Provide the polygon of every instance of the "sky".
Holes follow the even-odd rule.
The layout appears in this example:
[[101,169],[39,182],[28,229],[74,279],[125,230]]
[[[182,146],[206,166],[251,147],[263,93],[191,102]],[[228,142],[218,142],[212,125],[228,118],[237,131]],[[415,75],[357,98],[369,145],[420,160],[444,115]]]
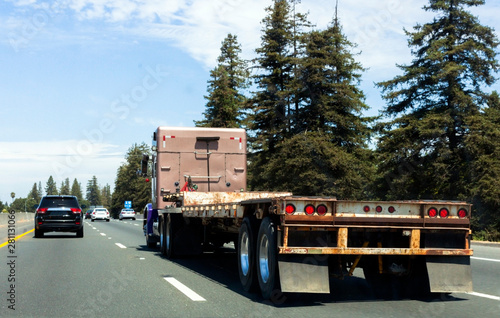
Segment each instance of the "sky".
[[[252,59],[261,43],[262,19],[266,16],[265,8],[272,4],[271,0],[64,0],[49,1],[28,0],[5,0],[0,2],[0,201],[11,203],[11,191],[18,197],[26,197],[35,183],[41,182],[43,188],[51,175],[59,187],[66,178],[79,180],[84,190],[88,181],[95,175],[101,187],[109,184],[113,190],[118,167],[123,163],[127,150],[135,144],[150,144],[153,131],[159,126],[194,126],[193,121],[202,119],[205,109],[209,72],[215,66],[222,40],[230,33],[236,35],[242,47],[242,58]],[[384,106],[380,90],[373,84],[402,74],[395,64],[409,64],[413,58],[403,29],[410,30],[416,25],[431,22],[435,14],[423,11],[426,0],[339,0],[338,14],[346,37],[357,45],[357,60],[366,68],[360,86],[366,95],[367,115],[377,115]],[[335,0],[303,0],[297,6],[297,12],[306,13],[316,29],[325,29],[334,17]],[[500,0],[486,0],[486,5],[470,9],[482,24],[493,28],[500,39]],[[491,89],[500,90],[497,82]]]

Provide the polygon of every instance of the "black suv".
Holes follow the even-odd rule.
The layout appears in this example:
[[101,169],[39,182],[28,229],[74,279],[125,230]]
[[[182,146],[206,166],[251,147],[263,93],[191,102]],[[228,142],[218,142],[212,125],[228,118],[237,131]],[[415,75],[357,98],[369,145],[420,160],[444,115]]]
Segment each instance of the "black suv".
[[55,195],[49,195],[42,198],[35,214],[35,238],[43,237],[44,233],[56,231],[65,232],[76,232],[76,237],[83,237],[83,213],[76,197],[75,196]]

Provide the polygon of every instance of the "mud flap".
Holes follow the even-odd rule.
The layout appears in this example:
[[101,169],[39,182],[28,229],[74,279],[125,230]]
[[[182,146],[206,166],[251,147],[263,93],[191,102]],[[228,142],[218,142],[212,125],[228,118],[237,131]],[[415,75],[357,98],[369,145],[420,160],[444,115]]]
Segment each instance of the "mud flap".
[[472,283],[472,279],[470,263],[470,257],[460,256],[461,257],[453,256],[435,256],[431,257],[429,255],[426,259],[427,268],[431,292],[443,293],[460,292],[473,292]]
[[330,293],[329,281],[328,264],[327,260],[319,261],[314,257],[308,256],[287,255],[287,256],[280,255],[278,261],[281,289],[282,292],[320,293]]

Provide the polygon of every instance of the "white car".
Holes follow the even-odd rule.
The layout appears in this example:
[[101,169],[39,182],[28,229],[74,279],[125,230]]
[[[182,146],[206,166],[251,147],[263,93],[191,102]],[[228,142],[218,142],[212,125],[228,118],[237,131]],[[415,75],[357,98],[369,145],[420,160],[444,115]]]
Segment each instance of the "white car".
[[133,220],[137,219],[136,218],[136,214],[134,210],[132,209],[122,209],[119,215],[119,220],[122,220],[127,218],[131,218]]
[[106,220],[108,223],[110,220],[110,214],[106,208],[95,208],[91,214],[91,221],[93,222],[96,220]]

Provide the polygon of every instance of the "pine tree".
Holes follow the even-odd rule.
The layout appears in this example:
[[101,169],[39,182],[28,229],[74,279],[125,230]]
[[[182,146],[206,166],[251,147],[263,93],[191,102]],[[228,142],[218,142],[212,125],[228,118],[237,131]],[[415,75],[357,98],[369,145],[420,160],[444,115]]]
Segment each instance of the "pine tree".
[[132,201],[132,207],[136,212],[141,211],[148,202],[151,202],[151,183],[147,182],[144,178],[137,175],[137,171],[140,170],[141,160],[143,154],[150,154],[149,147],[144,143],[139,145],[135,144],[127,150],[126,162],[119,167],[117,172],[117,176],[115,180],[115,185],[111,201],[111,212],[114,217],[117,217],[121,209],[124,208],[124,201]]
[[248,116],[246,120],[248,124],[250,147],[252,151],[249,155],[249,186],[253,189],[263,189],[268,180],[265,171],[267,165],[281,143],[295,134],[295,128],[299,120],[297,116],[300,103],[298,96],[299,89],[296,80],[297,64],[300,54],[300,50],[297,44],[300,37],[302,27],[308,25],[305,15],[297,14],[292,10],[287,0],[275,0],[272,6],[265,9],[269,13],[262,21],[263,27],[261,39],[261,47],[256,49],[258,56],[255,60],[257,70],[253,78],[257,90],[247,104]]
[[61,182],[61,186],[59,192],[60,195],[70,195],[71,193],[70,191],[69,178],[66,178],[65,180]]
[[47,196],[48,195],[57,195],[58,193],[57,187],[55,182],[52,176],[50,176],[46,184],[45,191]]
[[96,176],[93,176],[91,180],[88,181],[87,186],[86,199],[92,207],[93,206],[102,205],[101,195],[100,194],[99,187]]
[[70,194],[76,197],[80,203],[83,199],[83,196],[81,188],[81,184],[78,182],[76,178],[75,178],[72,184],[71,190]]
[[[470,197],[474,207],[473,222],[474,230],[486,230],[487,233],[500,233],[500,216],[498,212],[500,208],[500,97],[496,91],[487,98],[487,107],[479,114],[470,119],[470,132],[466,138],[466,146],[471,159],[467,166],[470,177]],[[500,234],[495,237],[485,237],[485,239],[492,240],[500,240]]]
[[379,125],[381,134],[378,146],[379,150],[379,170],[383,177],[379,182],[380,194],[387,194],[385,198],[412,199],[419,198],[442,199],[465,199],[468,180],[466,165],[470,157],[465,146],[465,140],[470,131],[470,118],[479,114],[481,106],[484,105],[486,95],[483,88],[494,83],[493,73],[498,70],[498,63],[495,58],[498,42],[492,29],[481,25],[476,18],[467,11],[466,7],[482,5],[484,0],[431,0],[429,5],[425,6],[424,10],[435,12],[436,16],[432,22],[414,27],[414,32],[405,31],[409,38],[409,44],[415,57],[411,64],[399,66],[403,73],[391,80],[379,83],[388,104],[384,111],[385,115],[393,117],[392,121]]
[[208,82],[208,91],[209,95],[204,97],[208,100],[204,114],[205,119],[201,121],[195,121],[196,126],[209,127],[214,127],[237,128],[241,127],[241,114],[246,98],[241,91],[247,88],[248,77],[249,75],[246,62],[239,57],[241,53],[241,47],[235,35],[229,34],[222,43],[220,56],[218,58],[218,64],[210,73],[211,78]]

